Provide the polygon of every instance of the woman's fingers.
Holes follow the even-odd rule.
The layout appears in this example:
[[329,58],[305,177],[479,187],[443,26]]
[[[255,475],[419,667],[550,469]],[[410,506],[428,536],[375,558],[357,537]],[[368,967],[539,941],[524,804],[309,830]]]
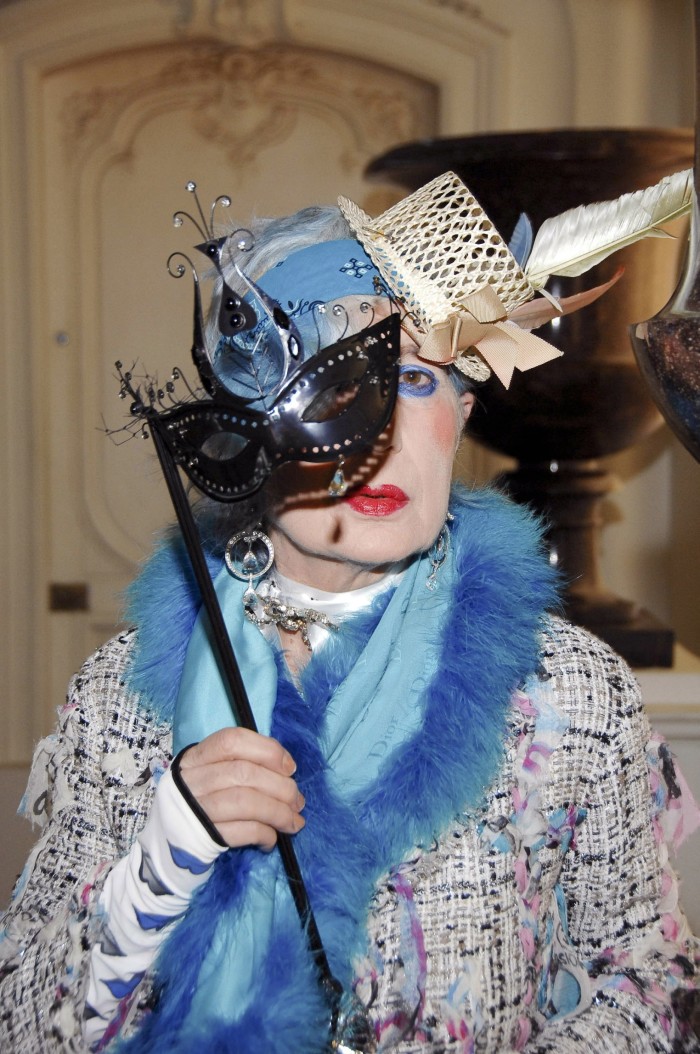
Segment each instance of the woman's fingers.
[[[296,834],[304,825],[305,821],[298,811],[290,806],[254,789],[234,787],[218,791],[204,797],[201,803],[207,814],[228,844],[247,845],[240,827],[246,824],[258,824],[275,832],[280,831],[290,834]],[[270,843],[275,844],[276,834]],[[265,841],[271,840],[266,834]],[[259,839],[252,844],[260,844]]]
[[267,850],[275,845],[278,830],[292,835],[302,828],[305,822],[299,814],[305,802],[290,774],[297,768],[289,753],[275,740],[244,729],[223,729],[187,749],[180,760],[180,773],[188,788],[229,846],[255,845]]
[[292,777],[283,776],[259,764],[245,760],[235,761],[217,762],[181,770],[190,790],[198,800],[233,789],[242,790],[249,788],[288,806],[297,811],[302,809],[305,802]]
[[296,765],[292,757],[276,740],[244,728],[237,727],[219,730],[198,743],[188,748],[181,761],[181,769],[221,761],[244,759],[255,762],[289,777],[296,771]]

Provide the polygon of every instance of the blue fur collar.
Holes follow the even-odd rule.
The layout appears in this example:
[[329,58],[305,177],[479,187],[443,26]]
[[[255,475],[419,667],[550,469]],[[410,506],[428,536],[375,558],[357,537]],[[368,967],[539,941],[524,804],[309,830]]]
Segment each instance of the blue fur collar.
[[[417,846],[426,845],[441,834],[457,813],[478,806],[502,761],[505,726],[512,692],[537,668],[543,613],[556,602],[555,576],[542,550],[538,526],[529,514],[493,492],[454,493],[452,539],[459,574],[450,611],[443,628],[440,670],[429,690],[422,729],[391,756],[376,781],[349,807],[338,800],[330,787],[317,736],[325,706],[381,618],[381,607],[349,623],[309,664],[303,678],[303,700],[288,678],[281,676],[272,730],[297,759],[299,785],[307,800],[306,826],[294,841],[332,969],[345,986],[352,980],[352,959],[361,951],[369,902],[377,881]],[[133,1039],[119,1046],[130,1054],[167,1050],[179,1054],[194,1050],[238,1054],[263,1050],[272,1054],[320,1054],[327,1046],[326,1013],[297,919],[287,919],[277,932],[253,1004],[233,1026],[204,1026],[197,1035],[182,1030],[198,974],[221,911],[235,911],[258,853],[247,850],[226,852],[163,949],[157,968],[160,1002]],[[139,628],[138,648],[129,683],[161,720],[171,719],[187,643],[197,612],[196,591],[182,551],[170,544],[157,553],[131,591],[131,612]]]

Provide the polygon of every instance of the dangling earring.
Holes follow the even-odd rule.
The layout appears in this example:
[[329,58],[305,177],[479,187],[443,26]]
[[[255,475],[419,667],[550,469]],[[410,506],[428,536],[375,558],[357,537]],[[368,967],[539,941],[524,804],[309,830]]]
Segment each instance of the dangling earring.
[[311,609],[300,609],[285,603],[276,596],[258,596],[253,586],[253,580],[264,576],[272,565],[274,558],[274,548],[271,540],[262,530],[257,529],[239,532],[230,538],[225,550],[225,562],[230,573],[237,579],[248,582],[242,601],[246,617],[260,629],[272,624],[290,632],[300,632],[303,641],[310,651],[309,626],[318,624],[330,630],[337,630],[337,625],[331,622],[325,614]]
[[328,496],[336,498],[343,497],[347,491],[348,485],[343,473],[343,469],[345,462],[344,458],[341,453],[338,459],[336,470],[328,486]]
[[242,600],[247,613],[259,599],[253,587],[253,581],[266,573],[272,565],[274,558],[274,548],[271,540],[262,530],[257,529],[246,531],[240,531],[230,538],[225,549],[225,561],[228,569],[233,576],[242,581],[249,580]]
[[449,551],[451,534],[450,533],[449,524],[454,520],[454,516],[448,512],[445,522],[438,536],[429,553],[429,557],[431,564],[431,572],[426,581],[426,587],[433,592],[437,589],[437,576],[439,571],[446,559]]

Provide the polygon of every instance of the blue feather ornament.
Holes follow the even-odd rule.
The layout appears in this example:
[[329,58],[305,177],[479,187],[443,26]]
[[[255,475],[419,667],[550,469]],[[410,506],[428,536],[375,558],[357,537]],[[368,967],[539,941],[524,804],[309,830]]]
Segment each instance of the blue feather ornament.
[[531,251],[533,240],[533,230],[531,222],[526,213],[521,213],[512,234],[508,247],[521,269],[524,269],[526,263]]

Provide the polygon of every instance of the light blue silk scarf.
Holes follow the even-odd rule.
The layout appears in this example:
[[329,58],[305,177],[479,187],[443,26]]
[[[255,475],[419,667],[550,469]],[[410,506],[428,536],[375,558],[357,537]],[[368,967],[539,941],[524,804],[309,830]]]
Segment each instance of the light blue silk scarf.
[[[440,588],[433,592],[425,586],[432,567],[427,553],[418,557],[407,567],[377,627],[347,678],[339,685],[329,703],[319,738],[334,791],[347,802],[366,789],[376,778],[384,761],[420,727],[427,688],[436,671],[442,627],[452,589],[453,562],[451,552],[440,570]],[[251,1001],[255,980],[263,964],[277,914],[294,911],[278,854],[261,855],[249,877],[244,902],[235,919],[224,916],[218,924],[212,947],[200,972],[189,1020],[202,1020],[213,1015],[230,1022],[239,1018]],[[236,722],[216,658],[208,640],[206,618],[200,614],[189,644],[175,712],[174,727],[174,752]],[[272,646],[245,617],[241,600],[245,586],[223,569],[214,584],[260,733],[269,734],[277,691],[277,667]]]

